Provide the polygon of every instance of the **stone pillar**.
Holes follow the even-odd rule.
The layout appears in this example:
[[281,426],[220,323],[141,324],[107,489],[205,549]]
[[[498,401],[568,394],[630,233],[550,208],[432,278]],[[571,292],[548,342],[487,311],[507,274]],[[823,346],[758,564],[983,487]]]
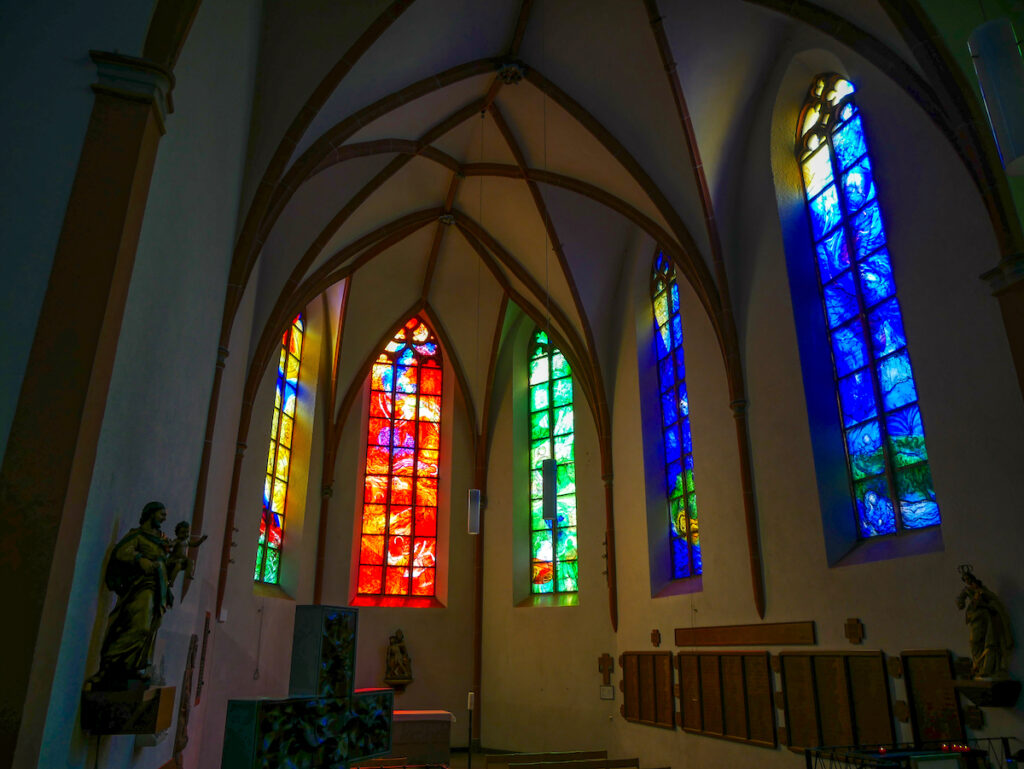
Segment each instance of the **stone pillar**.
[[[94,103],[0,472],[0,499],[6,525],[0,555],[0,583],[6,586],[7,617],[17,618],[4,629],[5,673],[0,678],[0,765],[36,766],[85,509],[130,279],[158,144],[171,106],[172,73],[160,65],[134,57],[94,51],[90,54],[98,69]],[[73,687],[81,682],[60,682]]]

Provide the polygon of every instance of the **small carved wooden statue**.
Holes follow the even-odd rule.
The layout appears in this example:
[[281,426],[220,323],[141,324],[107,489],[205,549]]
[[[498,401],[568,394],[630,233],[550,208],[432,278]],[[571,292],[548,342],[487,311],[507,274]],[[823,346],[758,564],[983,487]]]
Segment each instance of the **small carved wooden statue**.
[[106,586],[119,596],[109,617],[101,651],[100,670],[86,682],[86,690],[121,690],[143,688],[149,684],[153,646],[164,614],[173,604],[167,559],[173,545],[160,529],[167,516],[166,508],[161,502],[150,502],[142,510],[139,526],[131,530],[114,546],[104,576]]
[[386,654],[386,660],[384,682],[390,686],[401,691],[412,681],[411,660],[406,647],[402,630],[398,629],[394,634],[390,636]]
[[957,607],[965,611],[965,620],[969,628],[969,638],[972,663],[972,677],[976,679],[1003,679],[1007,677],[1011,650],[1013,646],[1013,638],[1008,614],[1000,599],[975,576],[969,563],[958,566],[964,586],[957,599]]

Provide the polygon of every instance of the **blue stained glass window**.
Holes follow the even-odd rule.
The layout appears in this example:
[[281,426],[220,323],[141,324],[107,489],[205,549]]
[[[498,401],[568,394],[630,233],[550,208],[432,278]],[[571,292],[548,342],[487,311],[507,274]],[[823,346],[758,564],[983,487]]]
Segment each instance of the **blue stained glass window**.
[[881,246],[885,244],[886,240],[878,204],[874,202],[853,217],[852,222],[856,259],[860,259]]
[[825,305],[830,327],[835,327],[847,321],[858,314],[859,308],[852,272],[848,271],[824,288]]
[[866,365],[868,353],[862,325],[859,319],[850,324],[840,328],[833,332],[832,340],[834,360],[838,376],[844,376]]
[[816,247],[819,263],[819,268],[822,281],[827,282],[831,280],[849,267],[850,263],[849,253],[846,244],[845,233],[840,229],[823,239]]
[[853,102],[854,86],[836,74],[816,77],[799,121],[800,137],[797,149],[810,220],[825,323],[830,333],[839,417],[843,430],[852,495],[861,537],[874,537],[941,523],[931,475],[920,407],[877,194],[876,183],[861,119]]
[[871,311],[869,315],[869,324],[876,356],[883,356],[907,346],[899,307],[896,299],[892,299]]
[[845,194],[845,208],[848,213],[855,211],[875,196],[874,184],[868,159],[866,158],[847,171],[843,176],[843,190]]
[[862,370],[839,380],[839,388],[841,409],[844,420],[844,427],[849,427],[877,416],[877,410],[871,378],[867,370]]
[[841,220],[841,213],[836,188],[831,184],[828,188],[810,203],[813,226],[816,239],[832,230]]
[[846,169],[867,152],[866,148],[861,120],[859,116],[844,124],[832,134],[832,140],[836,155],[841,169]]
[[870,306],[895,294],[895,285],[893,280],[891,266],[887,249],[882,249],[859,264],[858,269],[860,277],[860,287],[866,304]]
[[[667,529],[670,545],[673,578],[683,578],[701,574],[700,540],[695,507],[692,439],[690,429],[683,337],[678,288],[672,263],[660,252],[655,259],[651,280],[651,297],[654,319],[662,423],[663,427],[662,438],[665,462],[668,521]],[[691,496],[694,504],[689,506],[683,501]]]

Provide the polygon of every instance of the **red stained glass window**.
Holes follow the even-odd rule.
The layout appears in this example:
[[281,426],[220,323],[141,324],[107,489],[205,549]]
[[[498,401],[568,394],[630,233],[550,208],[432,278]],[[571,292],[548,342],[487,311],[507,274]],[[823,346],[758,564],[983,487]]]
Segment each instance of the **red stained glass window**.
[[441,351],[433,333],[419,317],[411,318],[385,347],[372,367],[370,378],[370,402],[357,591],[358,596],[435,596],[438,468],[442,381]]
[[255,581],[278,584],[288,481],[290,473],[292,435],[295,416],[304,327],[301,313],[292,322],[283,335],[280,355],[271,433],[264,488],[264,492],[254,576]]

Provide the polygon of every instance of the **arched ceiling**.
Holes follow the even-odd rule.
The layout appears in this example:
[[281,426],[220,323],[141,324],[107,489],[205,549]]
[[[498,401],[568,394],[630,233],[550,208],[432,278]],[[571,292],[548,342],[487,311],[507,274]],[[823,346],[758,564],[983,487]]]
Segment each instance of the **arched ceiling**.
[[[607,404],[619,324],[608,320],[623,311],[623,263],[634,243],[660,241],[671,251],[714,319],[720,308],[701,182],[695,172],[687,132],[653,29],[661,24],[687,100],[712,202],[731,172],[730,155],[748,138],[743,128],[794,20],[744,0],[706,2],[617,0],[381,0],[341,3],[310,0],[269,4],[254,107],[244,215],[232,280],[243,286],[259,260],[255,329],[265,354],[280,319],[342,277],[351,281],[338,370],[338,402],[379,340],[418,301],[443,327],[481,423],[487,368],[503,295],[534,318],[548,318],[594,398]],[[859,23],[887,39],[896,38],[888,19],[871,0],[857,4]],[[600,424],[602,405],[591,403]]]

